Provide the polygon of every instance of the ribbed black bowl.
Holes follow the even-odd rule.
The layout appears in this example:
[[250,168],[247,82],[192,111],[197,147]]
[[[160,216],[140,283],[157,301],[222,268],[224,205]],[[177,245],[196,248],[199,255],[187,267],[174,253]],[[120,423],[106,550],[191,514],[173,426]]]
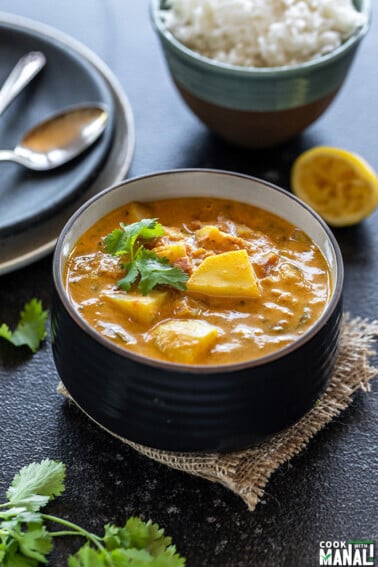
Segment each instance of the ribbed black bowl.
[[[330,230],[314,212],[289,193],[263,181],[241,175],[211,170],[178,170],[132,179],[102,192],[87,203],[70,219],[60,235],[54,255],[52,325],[53,353],[58,372],[65,387],[76,402],[90,417],[113,433],[147,446],[174,451],[224,451],[241,449],[258,443],[295,422],[311,409],[326,386],[335,362],[342,315],[343,264],[339,248]],[[328,260],[332,276],[333,290],[331,299],[322,316],[312,328],[292,344],[271,355],[249,362],[220,366],[192,366],[153,360],[122,349],[95,331],[79,316],[68,299],[62,277],[65,262],[78,237],[102,216],[130,201],[153,200],[187,196],[209,196],[232,199],[254,205],[276,213],[302,229],[314,240]]]

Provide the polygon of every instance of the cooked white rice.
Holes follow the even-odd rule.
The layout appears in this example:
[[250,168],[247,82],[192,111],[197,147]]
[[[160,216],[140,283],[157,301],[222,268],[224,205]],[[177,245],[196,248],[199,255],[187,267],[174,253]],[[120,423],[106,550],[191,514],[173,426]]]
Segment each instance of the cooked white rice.
[[168,10],[161,10],[165,25],[180,42],[207,57],[233,65],[256,67],[272,67],[300,63],[331,52],[352,35],[365,23],[366,17],[355,9],[351,0],[168,0]]

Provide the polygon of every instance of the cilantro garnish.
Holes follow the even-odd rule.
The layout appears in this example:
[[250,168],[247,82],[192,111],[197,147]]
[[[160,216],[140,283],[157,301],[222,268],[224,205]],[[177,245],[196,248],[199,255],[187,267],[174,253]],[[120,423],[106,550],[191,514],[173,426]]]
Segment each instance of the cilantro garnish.
[[129,255],[132,261],[134,257],[137,240],[148,240],[164,235],[164,230],[161,224],[157,222],[157,219],[142,219],[144,220],[127,225],[120,223],[120,228],[116,229],[111,233],[105,237],[105,247],[106,251],[116,256]]
[[34,298],[25,304],[24,308],[20,315],[20,319],[16,329],[12,332],[6,323],[0,324],[0,337],[3,338],[11,343],[15,346],[28,346],[33,353],[37,351],[46,335],[46,321],[48,313],[47,311],[43,310],[41,301]]
[[[68,567],[121,567],[125,565],[132,567],[185,567],[185,559],[177,553],[170,537],[164,535],[164,530],[150,521],[146,522],[136,517],[130,517],[122,528],[111,524],[104,525],[104,536],[99,536],[90,532],[68,520],[41,512],[41,508],[64,491],[65,466],[62,462],[45,459],[40,463],[33,463],[21,469],[16,475],[6,494],[8,501],[0,505],[0,566],[5,567],[35,567],[48,562],[47,556],[52,550],[55,537],[79,536],[85,539],[84,545],[66,560]],[[64,529],[50,531],[45,523],[61,525]]]
[[186,287],[185,284],[188,278],[187,274],[181,269],[171,265],[167,259],[158,257],[153,251],[142,248],[138,251],[133,261],[124,266],[127,273],[125,277],[118,281],[118,286],[124,290],[129,291],[132,284],[139,278],[138,288],[144,296],[151,291],[157,285],[168,285],[183,291]]
[[144,219],[138,222],[127,225],[121,223],[119,228],[114,230],[105,237],[104,245],[107,252],[116,256],[123,256],[126,261],[122,265],[127,275],[118,281],[118,286],[125,291],[129,291],[132,285],[138,282],[137,288],[145,295],[158,285],[167,285],[180,290],[185,290],[188,276],[183,270],[170,264],[167,258],[161,258],[154,252],[145,248],[142,242],[164,235],[164,229],[157,219]]

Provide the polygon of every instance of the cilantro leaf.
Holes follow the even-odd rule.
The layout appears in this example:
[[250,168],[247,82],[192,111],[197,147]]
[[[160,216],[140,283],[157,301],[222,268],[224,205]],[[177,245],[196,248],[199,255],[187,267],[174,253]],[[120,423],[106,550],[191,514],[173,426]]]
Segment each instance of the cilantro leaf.
[[169,549],[166,550],[156,556],[151,555],[149,552],[143,549],[130,548],[126,549],[122,548],[118,548],[109,554],[110,559],[114,567],[185,567],[185,559]]
[[[108,563],[104,562],[104,565],[114,565],[114,567],[185,567],[185,559],[176,553],[176,548],[171,543],[171,538],[164,535],[164,530],[151,521],[145,522],[137,517],[130,517],[122,528],[109,524],[105,526],[105,534],[102,540],[106,547]],[[97,562],[104,557],[103,550],[97,551],[91,550],[86,543],[69,563],[69,567],[88,567],[103,565]]]
[[20,551],[24,556],[29,557],[43,563],[47,563],[45,556],[51,552],[52,548],[52,538],[45,526],[43,526],[42,521],[38,523],[27,524],[27,531],[23,532],[19,531],[19,538],[16,538],[19,544]]
[[107,549],[111,550],[119,547],[128,548],[135,548],[140,550],[145,549],[154,556],[156,556],[170,546],[172,541],[170,537],[164,535],[164,530],[150,520],[146,522],[137,517],[130,517],[123,528],[112,525],[105,525],[105,531],[104,542]]
[[[0,513],[0,518],[5,518],[5,521],[1,525],[5,524],[10,521],[10,522],[14,521],[19,522],[17,521],[28,523],[38,522],[41,518],[40,512],[34,511],[30,511],[24,506],[19,506],[17,507],[12,507],[7,510]],[[11,505],[11,502],[6,505]]]
[[50,500],[64,492],[65,465],[60,462],[47,459],[39,463],[33,463],[22,468],[15,476],[10,487],[8,489],[6,495],[12,505],[23,506],[29,510],[38,510]]
[[23,556],[19,551],[16,545],[12,546],[7,549],[6,553],[3,558],[0,557],[3,560],[0,564],[3,567],[37,567],[39,563],[37,560]]
[[3,338],[11,343],[15,346],[28,346],[33,353],[37,351],[46,335],[46,321],[48,312],[43,310],[41,301],[40,301],[35,298],[25,304],[24,308],[20,315],[20,320],[14,332],[11,332],[7,324],[3,323],[0,327],[0,337]]
[[101,550],[95,550],[87,543],[79,549],[75,555],[69,556],[68,561],[68,567],[106,567],[113,564],[107,561],[108,555],[107,551]]
[[0,327],[0,337],[1,337],[9,341],[10,342],[12,342],[12,333],[7,324],[5,323],[3,323]]
[[146,549],[154,556],[156,556],[163,552],[167,547],[171,545],[172,539],[169,537],[164,536],[164,529],[160,529],[159,526],[151,521],[145,522],[137,517],[130,517],[126,522],[125,527],[129,534],[130,540],[130,547],[134,547],[138,549]]
[[28,514],[22,513],[10,520],[1,522],[0,527],[0,534],[3,547],[0,544],[0,558],[2,559],[1,566],[6,565],[10,567],[22,565],[35,566],[41,563],[47,563],[46,555],[52,551],[52,538],[46,528],[43,524],[43,520],[40,514],[29,514],[31,521],[26,520]]
[[107,235],[104,240],[104,245],[106,252],[107,252],[113,255],[119,255],[119,251],[125,250],[125,244],[127,237],[125,231],[120,228],[117,228]]
[[145,295],[149,293],[156,285],[167,285],[183,291],[186,287],[186,283],[188,276],[184,271],[177,267],[171,265],[167,259],[159,257],[152,251],[142,248],[138,252],[134,261],[129,263],[124,266],[127,272],[126,276],[117,282],[119,287],[125,291],[129,291],[132,284],[140,277],[138,285],[138,289]]
[[132,547],[120,547],[110,551],[94,549],[86,542],[75,554],[70,556],[68,562],[68,567],[106,567],[110,566],[115,567],[185,567],[185,560],[177,554],[172,553],[168,550],[163,552],[157,556],[152,555],[145,549],[139,549]]
[[116,229],[105,237],[104,243],[106,252],[110,253],[117,256],[128,255],[132,258],[134,258],[135,246],[138,239],[148,240],[164,235],[164,230],[161,224],[157,222],[157,219],[141,219],[143,220],[127,225],[121,223],[120,228]]
[[23,497],[19,500],[9,502],[12,504],[17,504],[16,509],[21,508],[22,511],[31,511],[31,512],[39,510],[47,504],[49,500],[49,497],[35,494],[31,494],[33,495]]
[[118,287],[123,290],[128,291],[130,290],[132,284],[137,280],[139,275],[139,271],[137,266],[135,262],[131,262],[125,265],[124,266],[124,267],[127,273],[126,274],[122,279],[117,282]]

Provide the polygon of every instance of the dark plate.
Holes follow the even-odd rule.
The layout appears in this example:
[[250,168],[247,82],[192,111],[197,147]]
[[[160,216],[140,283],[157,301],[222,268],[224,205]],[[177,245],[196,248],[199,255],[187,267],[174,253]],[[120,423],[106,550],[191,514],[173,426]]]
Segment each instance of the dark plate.
[[49,172],[34,172],[14,163],[0,163],[1,182],[0,187],[0,236],[3,237],[20,232],[54,215],[60,209],[80,194],[96,176],[106,157],[111,145],[115,110],[113,97],[103,77],[91,63],[64,44],[50,37],[15,24],[0,22],[0,84],[1,86],[14,65],[27,51],[40,50],[45,54],[47,61],[46,66],[5,111],[0,118],[0,149],[11,149],[15,146],[29,128],[63,108],[85,102],[99,102],[108,106],[110,119],[107,128],[97,143],[86,152],[65,166]]

